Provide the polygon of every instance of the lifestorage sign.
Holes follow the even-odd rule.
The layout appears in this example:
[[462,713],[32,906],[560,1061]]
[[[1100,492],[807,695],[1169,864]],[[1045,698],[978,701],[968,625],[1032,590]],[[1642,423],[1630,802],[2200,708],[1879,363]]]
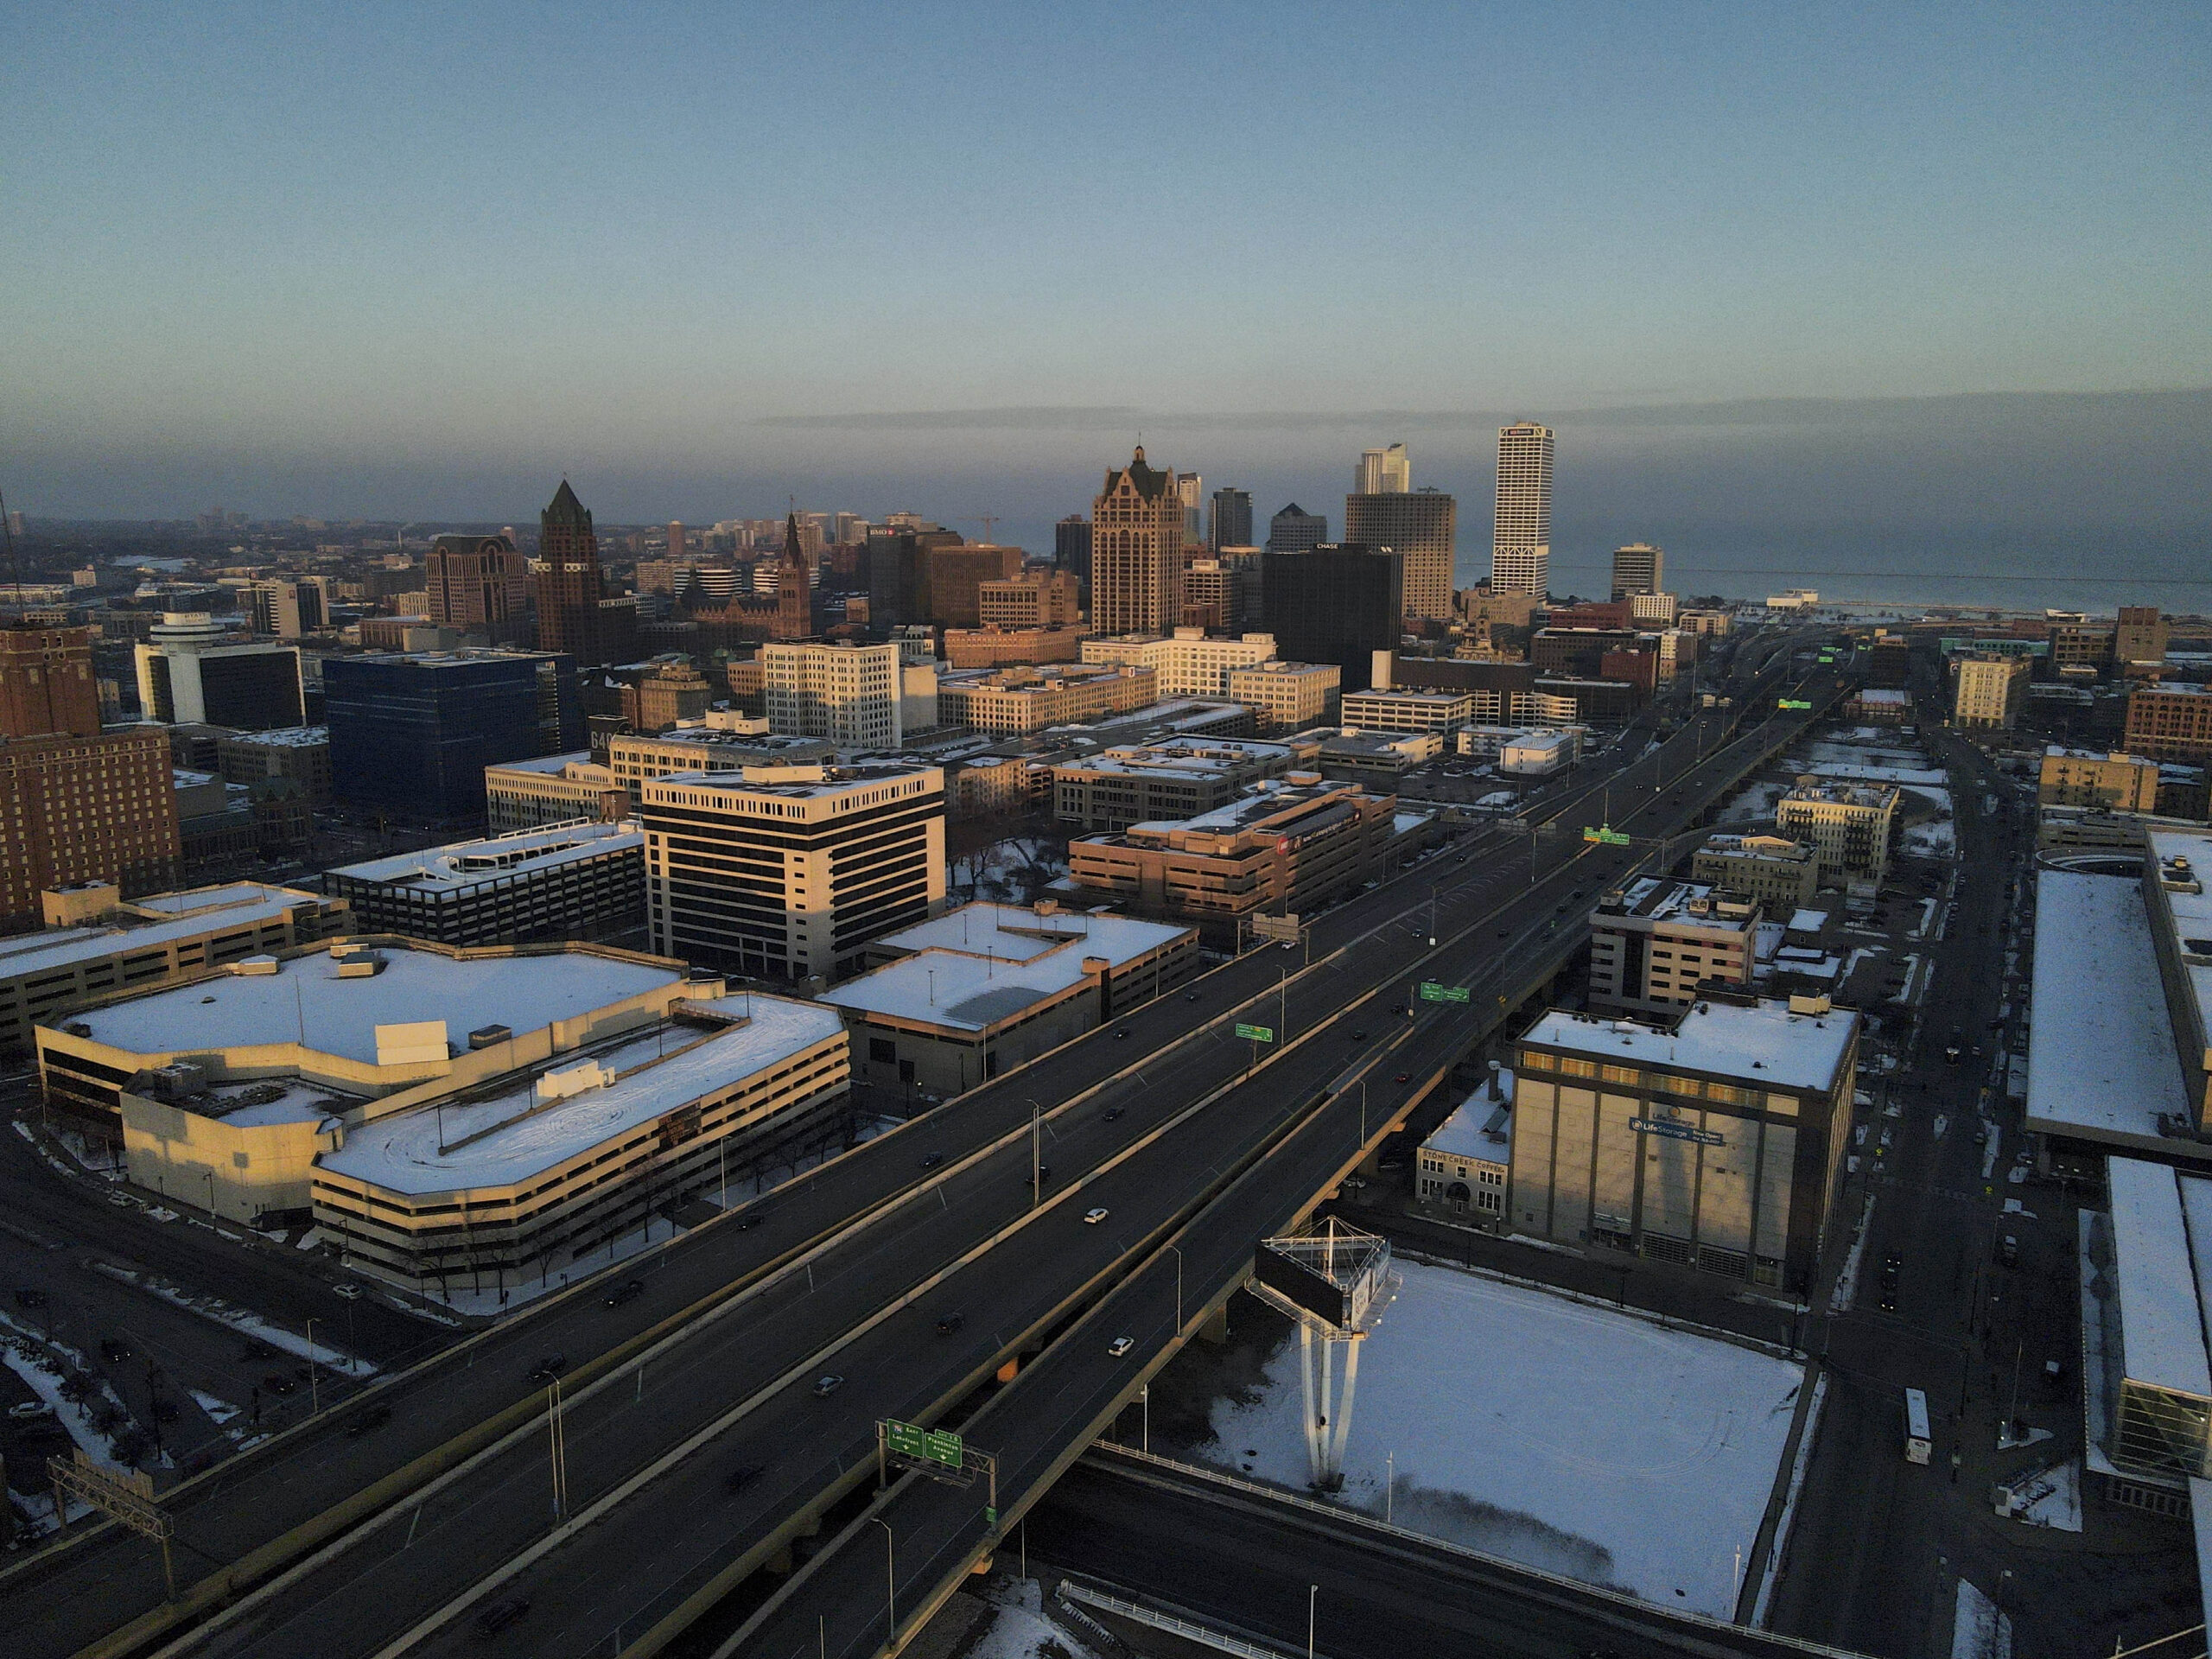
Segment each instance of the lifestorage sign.
[[1725,1136],[1718,1133],[1667,1120],[1630,1119],[1629,1126],[1635,1133],[1656,1135],[1667,1138],[1692,1141],[1706,1146],[1723,1146],[1726,1144]]

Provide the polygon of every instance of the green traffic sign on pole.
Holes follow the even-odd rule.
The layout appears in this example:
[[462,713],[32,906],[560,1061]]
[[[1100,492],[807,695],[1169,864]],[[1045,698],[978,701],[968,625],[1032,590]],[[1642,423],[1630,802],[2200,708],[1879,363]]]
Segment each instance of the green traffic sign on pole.
[[1812,705],[1809,701],[1789,699],[1779,699],[1779,709],[1783,710],[1810,711]]
[[885,1443],[893,1453],[919,1459],[925,1459],[933,1456],[927,1444],[931,1436],[918,1426],[888,1419],[884,1424]]
[[1632,838],[1624,832],[1614,831],[1608,826],[1585,827],[1582,838],[1587,842],[1619,846],[1629,846]]
[[959,1434],[948,1432],[932,1431],[924,1436],[924,1454],[931,1459],[957,1469],[964,1464],[964,1449],[963,1439]]
[[1419,988],[1419,995],[1423,1000],[1433,1002],[1463,1004],[1470,1002],[1471,994],[1467,988],[1445,985],[1437,982],[1422,982]]
[[1234,1033],[1236,1038],[1258,1042],[1272,1043],[1274,1039],[1274,1029],[1267,1027],[1239,1023],[1235,1026]]

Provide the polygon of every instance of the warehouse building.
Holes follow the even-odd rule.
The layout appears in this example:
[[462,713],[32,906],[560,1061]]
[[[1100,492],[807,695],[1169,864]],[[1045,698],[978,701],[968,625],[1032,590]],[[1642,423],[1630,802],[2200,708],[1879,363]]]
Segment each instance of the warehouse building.
[[1294,752],[1287,746],[1256,741],[1171,737],[1153,744],[1117,747],[1085,759],[1052,766],[1056,818],[1089,831],[1118,830],[1139,822],[1187,818],[1225,804],[1253,784],[1288,772]]
[[579,820],[604,821],[626,817],[631,804],[609,766],[594,762],[588,750],[486,766],[484,772],[488,830],[494,836]]

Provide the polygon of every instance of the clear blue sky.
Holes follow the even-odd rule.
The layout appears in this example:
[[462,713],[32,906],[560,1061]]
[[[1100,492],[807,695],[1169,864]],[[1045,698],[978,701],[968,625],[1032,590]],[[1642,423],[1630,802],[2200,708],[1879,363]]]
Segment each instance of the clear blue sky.
[[[35,511],[182,512],[217,498],[261,511],[516,514],[510,477],[607,474],[611,516],[711,516],[779,502],[775,475],[840,442],[835,429],[764,437],[764,416],[1120,404],[1151,412],[1557,410],[1738,398],[2212,386],[2212,14],[2205,7],[1486,5],[255,6],[18,7],[0,67],[0,486]],[[910,473],[988,434],[910,443]]]

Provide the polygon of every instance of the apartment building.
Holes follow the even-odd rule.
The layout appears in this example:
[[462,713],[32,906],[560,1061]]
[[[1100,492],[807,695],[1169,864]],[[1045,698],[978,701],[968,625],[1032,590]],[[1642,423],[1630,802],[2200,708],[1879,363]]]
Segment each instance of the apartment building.
[[769,731],[778,735],[823,739],[842,748],[896,750],[903,741],[901,663],[898,645],[770,642],[760,648]]
[[1086,639],[1082,645],[1082,660],[1088,664],[1146,667],[1154,671],[1160,696],[1221,696],[1228,695],[1228,677],[1233,671],[1267,663],[1276,656],[1276,641],[1271,633],[1248,633],[1236,639],[1210,637],[1199,627],[1177,627],[1171,635],[1141,634]]
[[2157,811],[2161,769],[2156,761],[2116,751],[2106,753],[2047,746],[2038,772],[2037,806],[2093,807],[2117,812],[2149,813]]
[[650,933],[656,951],[760,977],[836,978],[856,970],[869,940],[938,912],[945,893],[945,786],[941,767],[887,762],[847,766],[747,766],[736,772],[694,772],[645,780],[639,812],[645,828]]
[[580,820],[601,821],[620,818],[628,811],[630,804],[611,767],[591,760],[588,750],[493,765],[485,768],[485,788],[488,828],[493,836]]
[[1287,732],[1340,721],[1342,669],[1334,663],[1307,664],[1270,661],[1230,670],[1226,693],[1230,700],[1253,709],[1262,732]]
[[1785,916],[1812,906],[1819,890],[1821,870],[1820,853],[1812,843],[1775,836],[1711,834],[1692,858],[1693,880],[1756,900],[1769,914]]
[[1088,636],[1079,626],[1014,627],[988,626],[975,629],[947,629],[943,637],[944,661],[950,669],[982,669],[1079,661],[1082,644]]
[[1749,985],[1756,959],[1757,928],[1764,913],[1758,901],[1698,884],[1645,877],[1604,896],[1592,916],[1591,1000],[1592,1007],[1647,1014],[1673,1014],[1694,1001],[1709,982]]
[[1809,843],[1816,851],[1822,883],[1867,880],[1878,883],[1886,878],[1890,867],[1892,830],[1900,791],[1896,785],[1845,783],[1802,775],[1777,804],[1777,828],[1783,835]]
[[2202,684],[2169,683],[2140,686],[2129,695],[2123,744],[2126,753],[2159,761],[2171,760],[2202,766],[2212,761],[2212,690]]
[[1349,693],[1340,698],[1341,722],[1347,729],[1395,733],[1443,732],[1475,721],[1475,698],[1472,694],[1432,690],[1395,689]]
[[1970,729],[2012,729],[2025,700],[2031,669],[2031,662],[2021,657],[1978,654],[1956,659],[1953,719],[1955,725]]
[[1157,671],[1150,666],[1074,664],[950,672],[939,677],[938,688],[938,724],[1005,735],[1027,735],[1052,726],[1087,721],[1144,707],[1158,700]]
[[1071,573],[1039,571],[982,582],[978,588],[977,626],[1012,630],[1066,629],[1080,627],[1083,620],[1079,579]]

